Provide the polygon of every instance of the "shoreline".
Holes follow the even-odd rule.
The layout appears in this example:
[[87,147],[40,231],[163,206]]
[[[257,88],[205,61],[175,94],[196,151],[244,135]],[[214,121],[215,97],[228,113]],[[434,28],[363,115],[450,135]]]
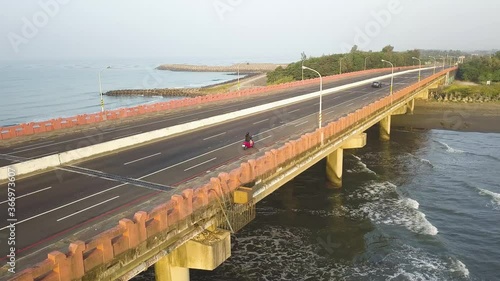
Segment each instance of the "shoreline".
[[201,65],[179,64],[163,64],[155,68],[161,70],[177,71],[190,72],[236,72],[239,70],[240,73],[244,72],[249,73],[260,73],[267,72],[275,70],[275,69],[280,66],[284,68],[289,64],[260,63],[242,63],[226,66],[217,66]]
[[409,130],[427,130],[434,129],[449,130],[465,132],[500,133],[500,103],[496,102],[480,103],[466,103],[448,102],[428,101],[416,100],[413,114],[398,115],[392,116],[392,126],[395,128],[403,128]]

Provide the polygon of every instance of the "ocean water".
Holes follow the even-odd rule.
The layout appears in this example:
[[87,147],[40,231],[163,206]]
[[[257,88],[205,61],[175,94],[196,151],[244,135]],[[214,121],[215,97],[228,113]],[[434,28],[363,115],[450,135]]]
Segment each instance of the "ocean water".
[[[318,163],[257,205],[257,218],[239,232],[232,236],[232,256],[214,271],[190,270],[191,281],[226,280],[425,280],[500,280],[500,185],[499,181],[500,161],[500,134],[470,133],[434,130],[415,132],[392,130],[390,142],[379,141],[376,132],[369,131],[368,145],[361,149],[345,151],[343,186],[340,190],[331,189],[325,178],[324,162]],[[154,280],[154,271],[150,269],[133,280]]]
[[[115,59],[106,61],[100,60],[30,61],[6,61],[0,62],[0,97],[2,109],[0,113],[0,126],[5,126],[34,121],[42,121],[52,118],[73,116],[78,114],[99,112],[101,110],[98,77],[99,72],[108,66],[112,68],[102,71],[101,82],[103,92],[119,89],[170,88],[184,88],[197,87],[220,83],[238,78],[230,73],[175,72],[154,70],[159,64],[167,63],[224,64],[224,61],[209,60],[203,61],[180,61],[160,59]],[[104,96],[105,109],[113,109],[170,100],[170,97],[118,97]]]

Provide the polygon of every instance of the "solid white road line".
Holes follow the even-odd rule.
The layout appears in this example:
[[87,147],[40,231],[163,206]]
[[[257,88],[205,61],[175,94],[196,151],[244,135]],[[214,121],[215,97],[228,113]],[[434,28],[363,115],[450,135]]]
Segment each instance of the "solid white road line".
[[54,142],[55,141],[45,141],[47,142],[42,142],[30,145],[18,147],[13,149],[14,151],[17,150],[24,149],[32,147],[36,147],[42,145]]
[[[44,191],[49,189],[53,187],[48,186],[50,187],[47,187],[33,192],[22,195],[16,197],[16,201],[17,200],[24,197]],[[3,204],[9,201],[10,200],[7,200],[0,202],[0,204]]]
[[59,219],[57,219],[58,222],[70,217],[71,217],[75,215],[90,209],[103,204],[110,201],[120,197],[121,196],[115,196],[115,197],[108,199],[104,201],[91,206],[84,209],[78,211],[67,216],[63,217]]
[[355,103],[353,102],[350,103],[345,106],[351,106]]
[[47,153],[34,156],[33,157],[33,158],[37,157],[35,158],[39,158],[49,155],[57,154],[58,152],[59,151],[55,151]]
[[256,143],[264,140],[271,137],[272,136],[269,136],[262,138],[254,142]]
[[[33,219],[38,217],[55,211],[74,204],[87,199],[98,195],[103,193],[117,188],[125,185],[127,184],[121,184],[110,188],[90,195],[85,197],[63,205],[55,208],[36,215],[14,223],[11,224],[16,225],[17,225]],[[7,225],[7,226],[0,228],[0,231],[6,229],[10,227],[10,225]]]
[[309,122],[310,121],[306,121],[299,123],[294,126],[297,127],[305,124]]
[[226,134],[226,132],[224,132],[222,133],[208,137],[203,139],[203,140],[207,140],[213,138]]
[[371,96],[367,96],[362,99],[363,100],[365,100],[369,98]]
[[142,160],[156,156],[161,155],[161,152],[158,152],[158,153],[144,157],[128,162],[123,164],[124,165],[128,165]]
[[118,136],[111,139],[113,140],[126,137],[142,133],[142,131],[137,131],[139,132],[136,132],[120,136]]
[[211,159],[198,164],[184,170],[185,171],[187,171],[202,165],[217,159],[216,157],[215,157]]
[[265,120],[258,121],[253,123],[254,125],[268,121],[270,119],[263,119]]

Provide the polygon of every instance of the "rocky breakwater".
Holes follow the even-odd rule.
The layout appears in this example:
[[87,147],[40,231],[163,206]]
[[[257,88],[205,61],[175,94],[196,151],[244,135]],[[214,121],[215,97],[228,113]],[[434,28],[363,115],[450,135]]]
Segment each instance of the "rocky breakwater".
[[282,66],[284,68],[288,65],[284,64],[259,63],[244,63],[240,64],[235,64],[228,66],[215,66],[199,65],[177,64],[164,64],[157,67],[157,69],[162,70],[178,71],[193,72],[237,72],[239,67],[239,73],[258,73],[267,72],[275,70],[278,66]]
[[206,95],[200,91],[201,90],[197,88],[175,89],[166,88],[164,89],[132,89],[114,90],[106,92],[105,95],[110,96],[166,96],[193,97]]
[[440,102],[452,102],[471,103],[500,102],[500,85],[479,85],[469,86],[455,85],[451,85],[451,86],[444,88],[437,89],[429,93],[432,100]]

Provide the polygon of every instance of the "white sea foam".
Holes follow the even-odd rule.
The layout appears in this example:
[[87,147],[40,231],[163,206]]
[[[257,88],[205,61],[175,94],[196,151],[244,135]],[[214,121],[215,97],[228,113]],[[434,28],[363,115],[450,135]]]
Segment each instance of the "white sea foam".
[[387,181],[382,183],[373,183],[363,188],[361,192],[357,193],[355,197],[369,200],[359,210],[375,223],[390,225],[401,225],[413,232],[426,235],[437,235],[438,229],[428,221],[424,213],[418,210],[419,204],[416,200],[409,198],[399,199],[397,194],[395,185]]
[[[395,247],[392,251],[384,255],[383,259],[375,262],[361,263],[344,262],[339,261],[332,264],[330,255],[337,251],[343,251],[344,244],[325,234],[314,234],[309,230],[301,228],[282,226],[265,226],[237,236],[232,242],[233,251],[231,260],[222,264],[218,272],[225,275],[227,281],[227,274],[237,280],[243,277],[254,280],[373,280],[449,280],[450,275],[457,276],[452,280],[462,280],[469,273],[462,263],[451,258],[437,256],[418,248],[403,244]],[[213,280],[220,276],[212,276]],[[303,266],[306,260],[308,266]],[[273,270],[258,270],[266,268]],[[314,240],[309,239],[316,236]]]
[[484,189],[480,188],[478,188],[480,196],[481,195],[486,195],[490,197],[491,197],[492,200],[491,201],[492,203],[498,206],[500,206],[500,194]]
[[469,271],[465,265],[459,260],[453,260],[452,262],[452,266],[451,271],[455,272],[459,272],[462,275],[467,278],[469,277]]
[[353,154],[351,155],[357,160],[358,160],[356,164],[357,164],[357,167],[354,167],[353,169],[349,169],[345,171],[347,172],[350,173],[368,173],[370,174],[377,175],[376,172],[375,172],[368,168],[366,164],[362,162],[361,158]]
[[408,198],[404,199],[403,200],[403,204],[405,204],[405,205],[414,209],[418,209],[419,207],[419,203],[415,200]]
[[433,167],[433,165],[430,160],[429,160],[422,158],[421,157],[420,162],[421,162],[430,166]]
[[452,148],[452,147],[445,143],[440,141],[437,142],[439,143],[445,147],[447,152],[452,153],[464,153],[464,151],[457,149]]

